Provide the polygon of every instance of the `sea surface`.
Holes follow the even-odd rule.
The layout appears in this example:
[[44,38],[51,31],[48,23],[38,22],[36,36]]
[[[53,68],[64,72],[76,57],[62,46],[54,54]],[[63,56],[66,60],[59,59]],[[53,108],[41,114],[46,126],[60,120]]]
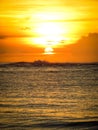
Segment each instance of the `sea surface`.
[[98,65],[76,65],[68,66],[69,65],[61,67],[62,66],[40,67],[3,67],[0,68],[0,130],[98,130]]

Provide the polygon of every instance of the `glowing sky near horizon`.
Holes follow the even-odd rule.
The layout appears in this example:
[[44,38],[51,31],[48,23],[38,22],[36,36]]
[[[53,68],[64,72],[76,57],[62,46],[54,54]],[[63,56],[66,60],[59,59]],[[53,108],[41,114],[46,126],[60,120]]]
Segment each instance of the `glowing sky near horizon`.
[[[74,43],[83,36],[88,35],[88,33],[98,33],[98,1],[96,0],[73,0],[68,0],[70,1],[62,0],[27,0],[16,0],[18,1],[10,0],[1,0],[0,9],[0,53],[2,57],[1,61],[9,61],[9,60],[13,54],[14,52],[15,58],[10,59],[16,61],[20,60],[18,56],[19,55],[21,55],[21,60],[22,58],[22,53],[24,58],[24,60],[28,60],[27,55],[31,53],[32,53],[32,56],[28,58],[30,59],[31,61],[33,56],[35,61],[35,59],[43,59],[43,55],[41,55],[43,49],[44,52],[45,48],[54,48],[51,50],[57,51],[53,57],[48,55],[48,59],[47,57],[46,60],[55,61],[56,58],[57,60],[58,55],[61,57],[64,55],[64,56],[61,61],[66,61],[66,56],[68,56],[70,52],[68,50],[68,55],[66,52],[62,52],[65,54],[56,54],[58,51],[58,49],[61,53],[63,47],[63,50],[66,45]],[[87,61],[91,61],[90,60],[91,53],[90,56],[87,52],[88,57]],[[79,58],[77,58],[77,61],[80,61]],[[69,57],[70,61],[73,59]],[[60,61],[61,58],[60,59],[59,57],[58,61]],[[5,55],[7,55],[6,59]],[[50,43],[48,42],[51,41]],[[73,60],[74,62],[74,57]]]

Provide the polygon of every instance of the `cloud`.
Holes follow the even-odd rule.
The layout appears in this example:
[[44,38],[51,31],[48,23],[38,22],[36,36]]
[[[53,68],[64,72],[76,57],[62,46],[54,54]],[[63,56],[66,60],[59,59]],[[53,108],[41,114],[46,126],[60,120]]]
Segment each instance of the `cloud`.
[[97,53],[98,54],[97,50],[98,52],[98,33],[89,33],[88,36],[84,36],[79,39],[76,43],[77,44],[70,45],[70,49],[71,49],[73,53],[76,53],[80,55],[85,55],[83,54],[87,55],[89,52],[89,54],[93,54]]
[[83,50],[87,52],[88,51],[92,52],[90,51],[98,51],[98,33],[89,33],[88,36],[84,36],[80,38],[82,39],[79,39],[75,45],[75,48],[76,46],[78,50],[80,48],[82,50]]
[[92,22],[90,21],[94,22],[92,21],[98,21],[98,18],[84,18],[80,19],[67,19],[61,20],[63,19],[59,20],[51,20],[49,21],[58,22]]
[[21,28],[21,30],[31,30],[33,28],[29,27],[25,27]]
[[66,58],[66,56],[70,58],[68,59],[74,62],[78,62],[76,61],[83,62],[94,62],[98,61],[98,33],[89,33],[88,36],[84,36],[82,37],[74,44],[67,45],[64,47],[57,49],[58,53],[61,53],[65,55],[65,60]]
[[0,34],[0,39],[5,39],[6,37],[7,36],[1,35]]
[[5,39],[7,37],[3,36],[0,36],[0,39]]
[[9,42],[7,39],[5,43],[5,41],[1,41],[0,44],[0,54],[9,53],[10,54],[19,53],[23,54],[21,53],[42,53],[43,49],[44,48],[37,47],[33,45],[23,44],[25,43],[21,41],[16,39],[17,40],[11,41]]
[[[5,34],[1,34],[0,37],[1,40],[8,38],[24,38],[28,37],[26,38],[32,37],[36,37],[36,35],[32,35],[22,34],[16,34],[18,35],[12,34],[11,35]],[[26,28],[22,29],[24,30],[29,29],[27,26]]]

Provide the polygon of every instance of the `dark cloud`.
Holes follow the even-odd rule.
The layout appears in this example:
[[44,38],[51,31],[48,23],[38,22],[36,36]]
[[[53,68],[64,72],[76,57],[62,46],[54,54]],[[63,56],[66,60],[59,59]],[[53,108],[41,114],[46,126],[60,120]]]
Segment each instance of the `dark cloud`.
[[31,30],[33,28],[29,27],[25,27],[21,28],[21,30]]
[[84,18],[80,19],[71,19],[59,20],[52,20],[50,21],[59,22],[92,22],[90,21],[94,22],[92,21],[98,21],[98,18]]
[[1,35],[0,34],[0,39],[5,39],[6,37],[7,36]]
[[1,43],[0,41],[0,54],[9,53],[9,54],[20,53],[42,53],[43,49],[44,48],[37,47],[33,45],[31,46],[28,45],[23,43],[24,42],[18,43],[20,42],[14,42],[10,43],[12,42],[6,43],[2,41]]
[[88,36],[84,36],[79,39],[75,44],[71,44],[67,45],[64,47],[60,48],[56,51],[58,51],[58,53],[60,53],[64,54],[68,56],[69,54],[69,59],[73,61],[74,62],[75,60],[75,62],[79,61],[81,62],[85,62],[89,61],[94,62],[98,61],[98,33],[89,33]]
[[[22,34],[16,35],[12,34],[10,35],[4,34],[3,36],[1,33],[0,38],[2,40],[8,38],[21,38],[32,37],[36,37],[36,35],[32,35]],[[25,29],[26,29],[26,28],[25,27]]]
[[80,55],[94,54],[98,54],[98,33],[89,33],[88,36],[84,36],[79,39],[76,43],[77,44],[69,45],[69,46],[72,52]]

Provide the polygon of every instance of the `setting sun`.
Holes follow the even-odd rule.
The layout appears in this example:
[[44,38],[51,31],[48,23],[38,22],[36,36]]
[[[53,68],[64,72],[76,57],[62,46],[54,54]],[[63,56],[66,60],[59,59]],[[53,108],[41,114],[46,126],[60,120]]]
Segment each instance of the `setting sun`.
[[42,36],[48,37],[52,37],[55,36],[53,37],[60,36],[58,37],[62,36],[63,31],[63,27],[59,24],[54,22],[42,22],[44,23],[40,23],[38,28],[37,29],[37,33],[41,35]]
[[51,47],[46,47],[44,51],[44,54],[55,54],[53,52],[53,48]]

